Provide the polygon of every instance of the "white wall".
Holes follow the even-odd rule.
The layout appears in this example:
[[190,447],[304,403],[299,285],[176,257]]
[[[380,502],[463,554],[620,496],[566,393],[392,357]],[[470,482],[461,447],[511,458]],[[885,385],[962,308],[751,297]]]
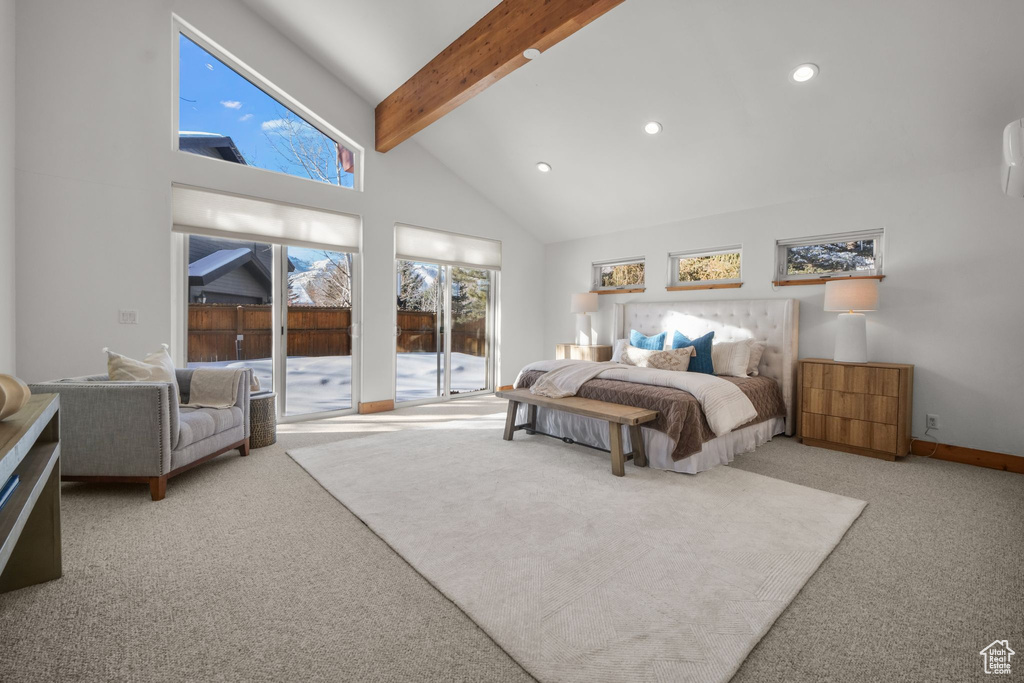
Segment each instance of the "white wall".
[[14,187],[15,137],[15,0],[0,0],[0,373],[15,373],[15,365],[15,196]]
[[[825,197],[549,245],[546,251],[545,353],[552,356],[554,343],[573,339],[575,321],[569,311],[570,293],[588,290],[591,261],[641,255],[647,256],[647,291],[640,295],[601,295],[601,312],[594,317],[601,343],[609,343],[613,304],[633,300],[735,299],[796,297],[801,301],[800,356],[832,357],[836,314],[823,312],[823,285],[772,289],[775,239],[879,227],[886,227],[885,279],[880,288],[880,311],[868,314],[869,356],[876,361],[915,363],[913,435],[922,435],[926,412],[940,415],[940,428],[936,435],[941,442],[1024,456],[1024,356],[1020,349],[1024,323],[1020,261],[1024,251],[1024,199],[1006,197],[999,189],[998,170],[992,167]],[[731,245],[743,243],[743,289],[666,293],[668,251]]]
[[[531,272],[540,244],[411,140],[385,155],[373,153],[373,108],[236,0],[172,0],[69,3],[52,0],[23,0],[18,3],[18,258],[20,262],[18,300],[18,372],[30,381],[99,371],[104,367],[100,349],[107,346],[138,355],[171,338],[170,184],[180,182],[363,215],[362,255],[362,402],[393,397],[393,225],[396,221],[503,239],[502,327],[516,332],[502,338],[499,383],[510,383],[521,365],[541,354],[542,322],[533,307],[542,295],[542,282]],[[176,56],[172,11],[369,150],[365,159],[365,192],[360,193],[172,151],[172,59]],[[118,308],[138,309],[139,325],[117,325]]]

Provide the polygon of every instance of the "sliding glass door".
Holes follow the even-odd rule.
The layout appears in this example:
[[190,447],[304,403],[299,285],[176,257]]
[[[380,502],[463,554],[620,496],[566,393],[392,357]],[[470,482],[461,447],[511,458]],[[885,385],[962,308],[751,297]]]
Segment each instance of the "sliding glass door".
[[410,260],[399,259],[396,264],[397,317],[396,372],[396,402],[444,399],[456,395],[492,390],[493,361],[491,354],[493,315],[491,301],[492,271]]
[[278,415],[283,419],[350,411],[354,404],[353,337],[352,333],[356,254],[352,253],[189,234],[185,240],[187,272],[186,350],[188,367],[242,367],[252,369],[259,382],[259,392],[277,392]]
[[452,395],[489,390],[490,365],[489,322],[490,312],[491,272],[486,270],[452,266],[449,270],[451,283],[450,291],[451,327],[450,381],[449,388]]
[[326,250],[283,246],[287,285],[287,305],[283,312],[286,354],[285,359],[284,415],[291,416],[340,411],[352,408],[352,340],[351,333],[354,254]]

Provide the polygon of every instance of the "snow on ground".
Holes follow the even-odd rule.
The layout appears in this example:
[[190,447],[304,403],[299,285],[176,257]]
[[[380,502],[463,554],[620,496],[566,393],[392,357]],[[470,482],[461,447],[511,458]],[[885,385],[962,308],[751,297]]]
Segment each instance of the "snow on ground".
[[[345,409],[351,407],[351,356],[326,356],[322,357],[290,357],[287,361],[287,376],[288,398],[285,414],[294,415]],[[437,397],[437,355],[432,353],[400,353],[397,358],[397,402]],[[465,392],[486,388],[486,358],[461,353],[452,353],[452,392]],[[272,382],[271,359],[255,359],[244,361],[194,362],[188,364],[188,368],[207,367],[248,367],[253,369],[264,389],[270,389]]]

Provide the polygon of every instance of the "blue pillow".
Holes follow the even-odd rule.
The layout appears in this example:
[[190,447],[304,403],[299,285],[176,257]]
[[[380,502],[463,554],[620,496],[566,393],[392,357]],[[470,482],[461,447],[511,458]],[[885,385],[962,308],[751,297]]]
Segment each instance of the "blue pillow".
[[714,374],[714,370],[712,358],[712,349],[714,330],[696,339],[692,340],[676,330],[673,339],[672,348],[675,349],[693,346],[697,355],[691,358],[688,369],[689,371],[707,374]]
[[640,333],[635,330],[631,330],[630,339],[630,345],[639,348],[649,350],[660,350],[664,349],[664,344],[668,332],[663,332],[657,335],[648,337]]

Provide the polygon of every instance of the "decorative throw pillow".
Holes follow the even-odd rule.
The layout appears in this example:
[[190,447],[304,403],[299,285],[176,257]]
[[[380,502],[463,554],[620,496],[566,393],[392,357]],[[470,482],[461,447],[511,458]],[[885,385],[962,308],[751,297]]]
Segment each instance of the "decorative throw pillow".
[[659,349],[645,349],[630,345],[624,348],[621,357],[621,362],[625,364],[640,367],[648,367],[647,362],[652,355],[663,352]]
[[732,342],[720,342],[712,345],[712,355],[714,374],[722,376],[747,377],[747,368],[750,356],[750,339]]
[[657,335],[650,336],[646,336],[635,330],[631,330],[630,339],[630,345],[641,349],[654,350],[663,350],[665,347],[665,340],[667,336],[667,332],[663,332]]
[[696,354],[696,350],[691,346],[680,349],[672,349],[654,353],[647,360],[647,367],[673,371],[683,372],[687,372],[691,357]]
[[110,381],[168,382],[172,384],[177,396],[178,390],[174,365],[169,353],[167,344],[162,344],[162,348],[158,351],[149,354],[141,361],[132,359],[128,357],[111,351],[107,348],[102,349],[107,355],[108,374]]
[[687,346],[693,346],[696,352],[695,357],[690,361],[689,371],[707,374],[714,374],[714,367],[712,357],[712,348],[714,336],[714,330],[696,339],[692,340],[676,330],[673,339],[672,348],[683,348]]
[[613,348],[613,354],[612,352],[611,362],[621,363],[622,362],[621,358],[624,350],[630,346],[628,339],[620,339],[615,341]]
[[767,346],[767,342],[763,341],[752,341],[750,344],[750,356],[747,368],[747,376],[758,376],[759,372],[759,364]]

